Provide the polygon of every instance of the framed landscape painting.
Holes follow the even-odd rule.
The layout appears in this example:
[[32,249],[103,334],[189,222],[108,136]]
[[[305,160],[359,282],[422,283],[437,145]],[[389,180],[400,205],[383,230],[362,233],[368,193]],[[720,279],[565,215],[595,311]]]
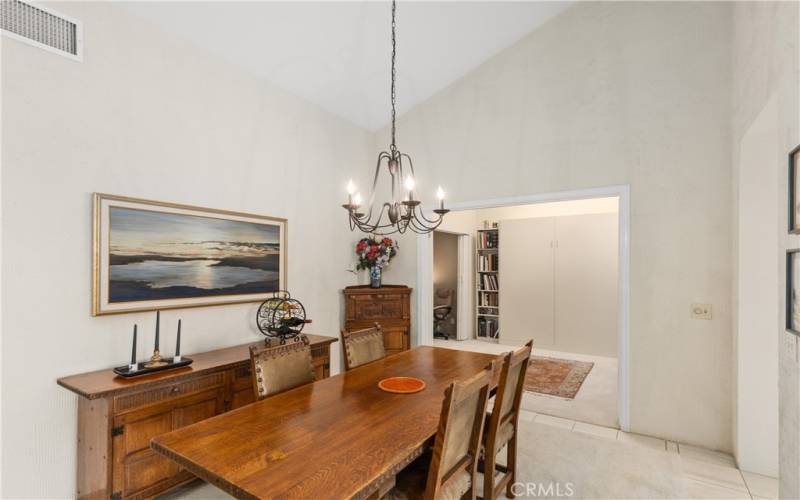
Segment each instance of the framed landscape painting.
[[800,249],[796,249],[787,251],[786,272],[786,330],[796,335],[800,335]]
[[789,153],[789,170],[788,174],[789,178],[789,232],[795,234],[800,234],[800,197],[800,175],[798,175],[798,167],[800,167],[800,145]]
[[286,219],[130,198],[96,193],[94,197],[93,256],[93,315],[262,301],[273,292],[286,288]]

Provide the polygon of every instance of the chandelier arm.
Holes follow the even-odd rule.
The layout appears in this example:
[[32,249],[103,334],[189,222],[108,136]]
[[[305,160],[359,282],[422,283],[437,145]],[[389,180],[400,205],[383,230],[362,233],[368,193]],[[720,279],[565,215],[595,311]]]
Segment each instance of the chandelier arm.
[[374,226],[376,227],[379,226],[382,219],[385,206],[382,206],[380,211],[378,212],[377,217],[373,224],[372,219],[373,212],[371,207],[369,213],[370,214],[366,214],[360,218],[356,217],[356,220],[360,228]]
[[420,234],[424,234],[432,232],[438,228],[441,223],[442,222],[439,222],[431,226],[416,226],[420,229],[417,232]]
[[418,218],[416,212],[411,221],[413,226],[419,230],[429,232],[433,230],[438,224],[435,221],[433,226],[426,224]]
[[408,154],[402,153],[400,153],[400,156],[408,159],[410,169],[412,177],[416,178],[415,172],[414,171],[413,162],[411,158]]
[[439,223],[442,219],[442,215],[437,215],[437,217],[433,219],[429,219],[425,216],[424,212],[425,211],[421,209],[420,208],[419,213],[420,218],[429,224],[434,224]]
[[[377,219],[372,223],[371,218],[362,220],[357,219],[353,217],[354,222],[360,231],[367,233],[372,233],[377,230],[381,230],[385,228],[390,228],[395,226],[391,223],[380,224],[383,219],[384,212],[386,211],[386,205],[384,205],[378,215]],[[390,233],[384,233],[387,234],[392,234]]]
[[369,202],[368,203],[371,211],[373,206],[380,170],[381,160],[384,158],[391,158],[388,152],[382,151],[378,156],[375,171],[372,188],[370,194]]
[[419,223],[415,221],[415,223],[411,225],[411,230],[418,234],[426,234],[432,232],[438,225],[437,223],[437,226],[430,227],[422,225],[419,225]]

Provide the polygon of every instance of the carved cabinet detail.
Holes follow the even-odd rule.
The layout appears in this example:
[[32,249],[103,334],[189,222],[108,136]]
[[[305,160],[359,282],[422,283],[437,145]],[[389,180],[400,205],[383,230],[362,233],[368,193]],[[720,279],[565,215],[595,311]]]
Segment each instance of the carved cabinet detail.
[[371,327],[376,323],[380,324],[383,330],[385,347],[388,355],[410,349],[410,297],[412,289],[406,286],[394,285],[385,285],[380,288],[372,288],[368,286],[355,286],[345,288],[343,292],[345,297],[345,323],[344,328],[348,331]]

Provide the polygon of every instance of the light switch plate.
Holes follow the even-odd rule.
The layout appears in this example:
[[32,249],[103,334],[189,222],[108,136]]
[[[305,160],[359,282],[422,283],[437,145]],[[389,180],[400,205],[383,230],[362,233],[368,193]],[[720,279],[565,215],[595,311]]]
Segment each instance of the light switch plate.
[[712,308],[711,304],[695,303],[691,303],[691,316],[693,319],[697,319],[712,320]]

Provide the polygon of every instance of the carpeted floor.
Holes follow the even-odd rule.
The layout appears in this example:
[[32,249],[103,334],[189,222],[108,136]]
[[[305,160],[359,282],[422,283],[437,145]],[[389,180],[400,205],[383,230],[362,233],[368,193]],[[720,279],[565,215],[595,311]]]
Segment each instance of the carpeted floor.
[[672,454],[644,447],[634,446],[615,440],[573,432],[569,429],[528,422],[520,423],[520,436],[518,457],[519,465],[519,481],[532,482],[540,495],[527,495],[528,497],[555,498],[569,488],[573,491],[572,498],[591,499],[664,499],[687,498],[686,486],[682,479],[679,458],[676,454]]

